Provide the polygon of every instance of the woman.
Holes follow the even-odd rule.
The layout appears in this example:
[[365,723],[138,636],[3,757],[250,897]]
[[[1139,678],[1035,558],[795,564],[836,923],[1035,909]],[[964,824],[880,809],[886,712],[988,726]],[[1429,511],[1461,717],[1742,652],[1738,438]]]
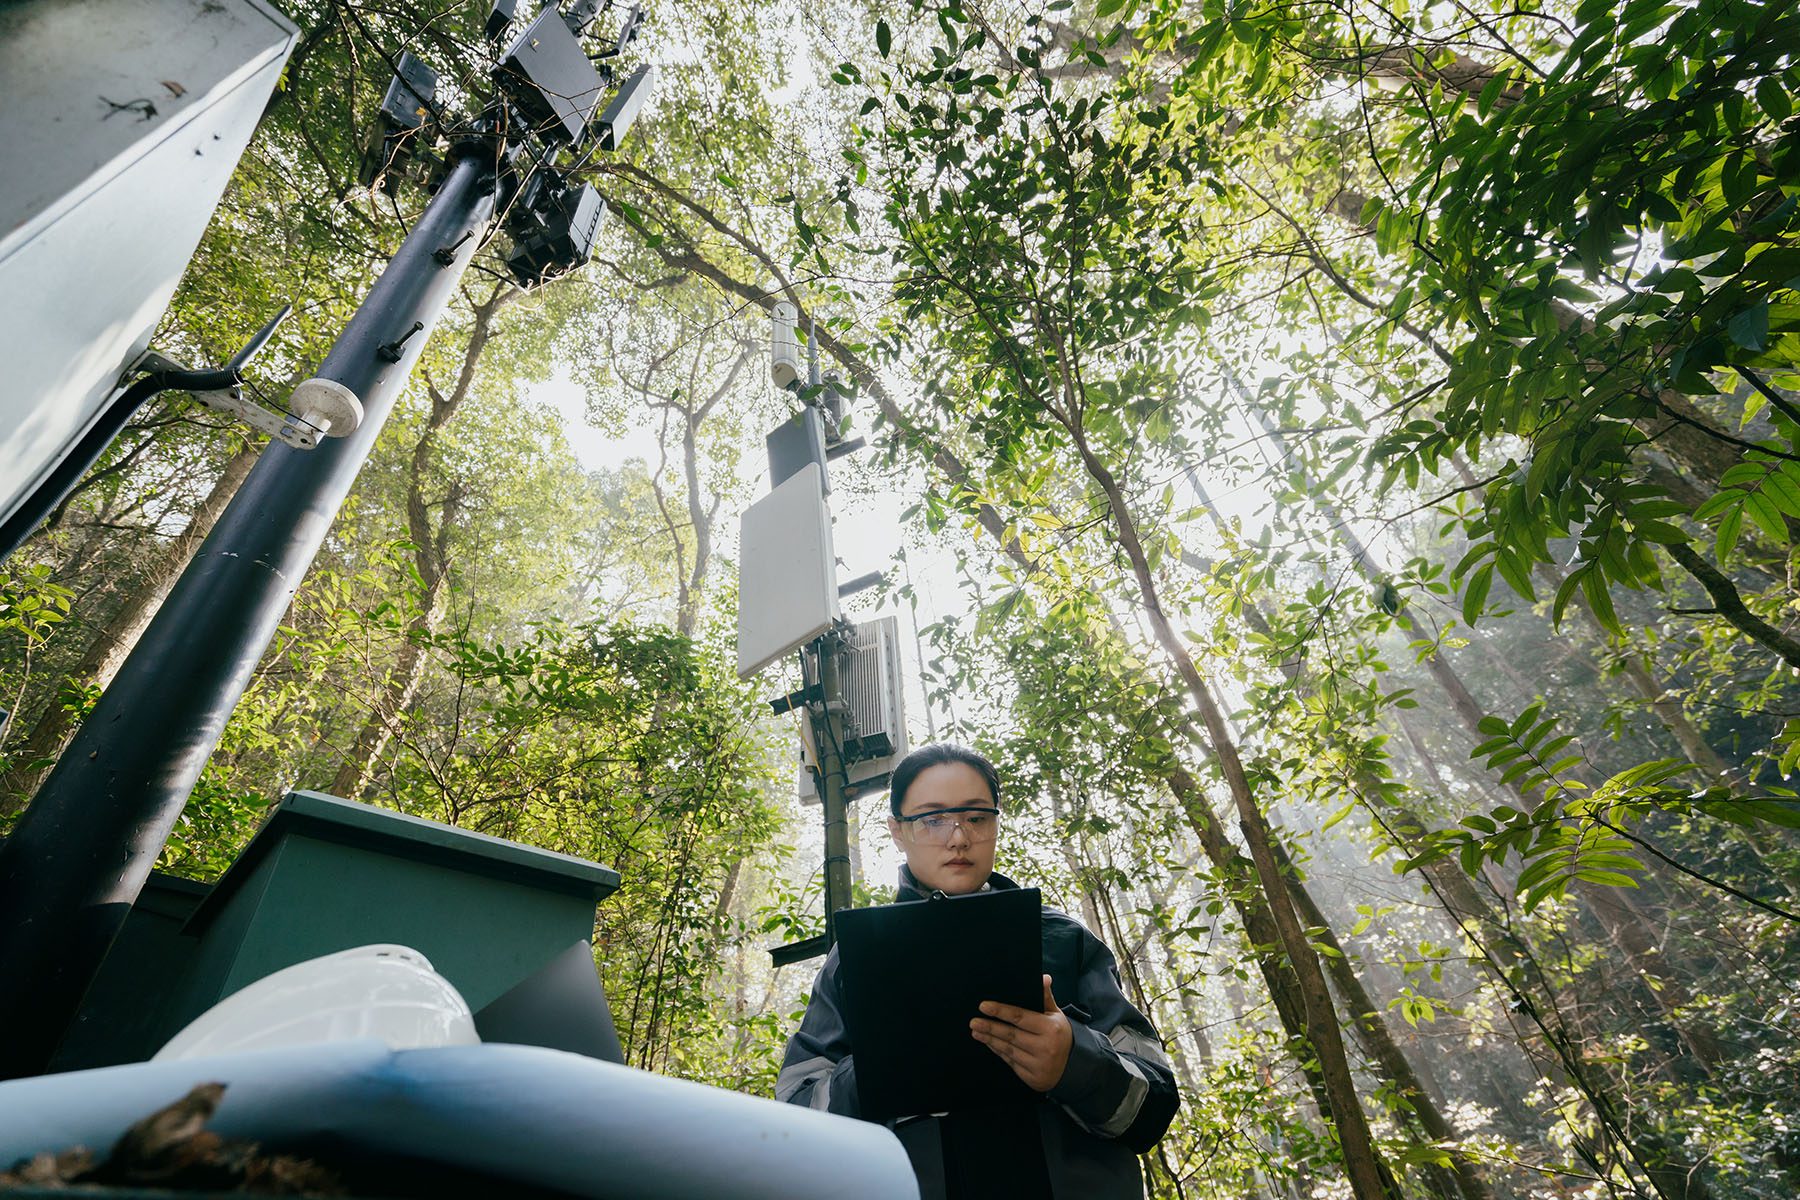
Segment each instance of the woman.
[[[1050,1196],[1058,1200],[1106,1200],[1143,1195],[1137,1157],[1158,1143],[1179,1105],[1171,1067],[1152,1024],[1123,997],[1113,955],[1093,934],[1065,914],[1046,908],[1042,915],[1044,1010],[1033,1011],[987,1002],[969,1034],[1005,1061],[1041,1099],[1025,1113],[936,1114],[894,1123],[928,1196]],[[1000,817],[998,775],[986,758],[960,745],[941,743],[916,749],[895,768],[891,780],[889,832],[906,860],[895,901],[916,901],[1019,886],[992,870]],[[802,1025],[790,1041],[775,1091],[779,1100],[858,1117],[853,1050],[842,1022],[835,948],[819,972]]]

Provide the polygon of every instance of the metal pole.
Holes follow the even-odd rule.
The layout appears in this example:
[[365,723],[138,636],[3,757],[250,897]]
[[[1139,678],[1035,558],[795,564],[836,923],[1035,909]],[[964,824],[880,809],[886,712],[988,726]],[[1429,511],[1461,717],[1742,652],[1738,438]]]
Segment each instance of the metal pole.
[[819,755],[821,797],[824,825],[824,862],[827,948],[835,941],[834,913],[851,905],[853,895],[849,849],[847,766],[841,753],[845,730],[842,714],[842,691],[837,660],[837,633],[828,633],[819,640],[819,658],[823,716],[814,716],[815,737]]
[[[820,756],[821,802],[824,822],[826,933],[826,948],[835,943],[835,912],[853,905],[853,876],[850,848],[848,766],[841,753],[846,734],[843,691],[838,656],[844,634],[834,629],[819,640],[819,661],[823,716],[816,726]],[[827,442],[836,439],[837,392],[830,382],[821,382],[815,323],[809,322],[809,386],[823,389],[816,403],[827,428]]]
[[0,851],[0,1079],[44,1071],[161,852],[197,780],[461,276],[477,250],[494,208],[494,165],[481,153],[460,158],[323,363],[318,377],[341,383],[362,399],[364,422],[348,437],[327,439],[310,452],[271,442]]

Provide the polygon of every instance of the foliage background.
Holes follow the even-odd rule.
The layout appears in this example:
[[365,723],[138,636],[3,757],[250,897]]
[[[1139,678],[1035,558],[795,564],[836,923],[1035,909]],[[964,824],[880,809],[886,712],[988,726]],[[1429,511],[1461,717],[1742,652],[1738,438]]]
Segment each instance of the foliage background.
[[[767,306],[797,302],[876,448],[834,469],[835,503],[897,513],[899,542],[855,547],[888,567],[875,600],[917,625],[912,736],[967,739],[1000,761],[1010,809],[1001,869],[1038,882],[1119,951],[1127,988],[1164,1031],[1186,1105],[1146,1168],[1157,1197],[1779,1197],[1800,1187],[1794,972],[1800,893],[1794,529],[1800,524],[1800,161],[1793,10],[1738,0],[1384,4],[1145,0],[659,5],[633,53],[662,65],[664,86],[625,149],[584,167],[616,213],[595,262],[578,276],[521,294],[484,250],[216,752],[161,865],[214,878],[285,789],[311,786],[610,863],[628,884],[599,911],[598,955],[634,1063],[765,1095],[810,979],[764,952],[819,925],[816,817],[792,800],[792,731],[732,676],[736,516],[764,487],[759,438],[795,404],[763,383]],[[297,313],[256,369],[271,396],[307,377],[427,197],[409,182],[393,201],[351,183],[391,53],[406,48],[464,82],[486,70],[473,6],[289,0],[303,39],[157,340],[173,357],[217,362],[288,297]],[[260,449],[183,397],[142,414],[48,527],[8,562],[0,597],[0,820],[11,823]],[[864,814],[865,898],[893,859]],[[641,453],[577,454],[596,435]]]

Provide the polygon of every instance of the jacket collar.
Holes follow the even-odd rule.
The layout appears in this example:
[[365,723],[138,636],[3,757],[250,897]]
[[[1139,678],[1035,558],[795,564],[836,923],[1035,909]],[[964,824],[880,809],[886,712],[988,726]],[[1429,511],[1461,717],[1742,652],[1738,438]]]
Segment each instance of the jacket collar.
[[[899,871],[899,880],[894,899],[895,903],[941,898],[941,894],[925,888],[914,877],[907,866],[903,864]],[[996,871],[990,874],[984,890],[1000,890],[1017,889],[1020,885]]]

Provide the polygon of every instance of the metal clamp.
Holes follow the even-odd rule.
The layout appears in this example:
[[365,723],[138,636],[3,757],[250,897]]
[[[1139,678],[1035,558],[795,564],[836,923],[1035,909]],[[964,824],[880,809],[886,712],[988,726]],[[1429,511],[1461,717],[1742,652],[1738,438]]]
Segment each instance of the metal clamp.
[[301,450],[311,450],[318,445],[320,431],[285,414],[275,412],[244,396],[241,389],[235,386],[228,389],[191,393],[194,399],[209,408],[226,414],[260,432]]
[[208,407],[227,414],[261,432],[299,450],[313,450],[324,436],[341,437],[353,432],[361,423],[364,414],[361,402],[351,390],[334,381],[316,378],[306,381],[296,388],[290,400],[290,412],[277,412],[245,397],[240,387],[193,392],[193,398]]

